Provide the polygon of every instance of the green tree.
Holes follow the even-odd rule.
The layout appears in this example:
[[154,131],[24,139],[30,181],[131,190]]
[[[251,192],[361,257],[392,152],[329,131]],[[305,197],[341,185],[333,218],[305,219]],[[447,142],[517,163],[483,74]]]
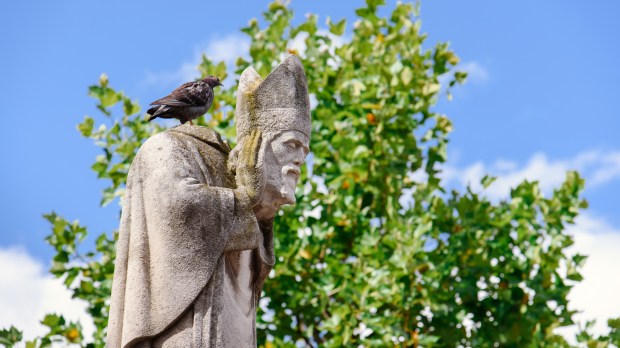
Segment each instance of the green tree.
[[[468,188],[463,192],[448,189],[440,179],[441,167],[446,160],[451,121],[433,109],[440,95],[466,80],[466,73],[456,71],[459,60],[446,43],[428,45],[414,4],[396,4],[386,18],[377,13],[382,0],[366,0],[366,5],[356,11],[358,18],[346,35],[347,22],[328,20],[322,30],[317,16],[311,15],[300,25],[292,26],[293,11],[281,2],[273,2],[263,16],[264,21],[252,20],[242,31],[251,38],[250,59],[237,59],[235,78],[250,64],[265,77],[286,53],[301,54],[313,100],[312,166],[303,172],[296,206],[286,207],[275,223],[277,263],[271,278],[265,283],[263,304],[268,313],[259,312],[259,345],[282,347],[303,344],[308,346],[507,347],[570,347],[553,329],[574,323],[566,298],[572,286],[581,280],[579,270],[586,257],[579,255],[567,257],[566,250],[574,241],[564,230],[587,204],[581,197],[584,182],[577,172],[568,172],[564,183],[546,198],[540,191],[538,183],[525,181],[512,190],[509,198],[496,203]],[[88,233],[87,228],[53,213],[44,216],[53,227],[47,241],[56,251],[51,272],[63,279],[76,298],[87,301],[97,329],[94,342],[85,344],[78,325],[51,314],[42,321],[50,327],[50,334],[28,343],[28,347],[45,346],[54,341],[91,347],[103,347],[114,265],[116,232],[98,236],[95,250],[81,254],[77,248]],[[105,74],[89,91],[103,115],[96,119],[88,117],[77,127],[83,136],[92,139],[102,151],[91,168],[110,185],[103,191],[102,206],[123,195],[125,179],[132,159],[143,141],[164,128],[145,122],[139,104],[110,86]],[[234,143],[235,85],[219,91],[209,116],[197,123],[214,128]],[[577,338],[584,346],[603,347],[619,343],[619,320],[610,321],[610,336],[593,337],[586,326]],[[203,75],[227,76],[226,64],[203,57],[199,69]],[[0,343],[10,346],[22,338],[14,328],[0,332]],[[289,42],[300,35],[306,45],[304,53],[290,49]],[[481,183],[486,189],[495,179],[486,176]]]

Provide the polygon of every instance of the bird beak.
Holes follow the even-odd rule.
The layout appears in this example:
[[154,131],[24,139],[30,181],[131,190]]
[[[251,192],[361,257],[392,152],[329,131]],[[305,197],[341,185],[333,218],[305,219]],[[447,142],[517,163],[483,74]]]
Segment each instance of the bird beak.
[[223,86],[223,85],[220,81],[218,85],[219,86]]

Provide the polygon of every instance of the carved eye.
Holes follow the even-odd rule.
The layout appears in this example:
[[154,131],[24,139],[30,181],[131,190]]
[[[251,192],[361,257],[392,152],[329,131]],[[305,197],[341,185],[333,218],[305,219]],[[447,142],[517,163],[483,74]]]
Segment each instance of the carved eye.
[[294,142],[287,142],[286,145],[290,150],[296,150],[297,146]]

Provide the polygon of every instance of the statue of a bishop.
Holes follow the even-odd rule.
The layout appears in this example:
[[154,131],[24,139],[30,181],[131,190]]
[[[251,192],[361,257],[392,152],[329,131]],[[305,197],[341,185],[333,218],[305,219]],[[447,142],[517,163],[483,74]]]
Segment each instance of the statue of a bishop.
[[264,81],[252,67],[246,69],[240,79],[237,98],[236,121],[238,144],[232,151],[216,131],[203,127],[182,125],[153,136],[143,144],[133,162],[128,176],[120,226],[107,340],[108,348],[153,347],[256,347],[256,308],[263,282],[275,263],[272,231],[273,219],[280,206],[295,203],[295,188],[308,151],[311,127],[309,98],[305,74],[298,56],[288,56]]

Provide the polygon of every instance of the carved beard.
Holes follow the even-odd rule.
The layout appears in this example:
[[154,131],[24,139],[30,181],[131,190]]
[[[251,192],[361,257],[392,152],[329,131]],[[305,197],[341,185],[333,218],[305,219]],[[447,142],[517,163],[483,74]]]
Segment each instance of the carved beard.
[[300,173],[298,167],[291,165],[284,165],[281,170],[281,183],[280,194],[283,201],[282,204],[295,204],[296,201],[295,192]]
[[[279,209],[280,206],[287,204],[295,204],[296,200],[295,191],[300,174],[299,168],[291,164],[282,164],[274,154],[270,146],[262,146],[261,150],[258,157],[258,165],[262,166],[265,177],[265,183],[261,205],[275,209]],[[266,139],[266,143],[269,143],[271,139]]]

